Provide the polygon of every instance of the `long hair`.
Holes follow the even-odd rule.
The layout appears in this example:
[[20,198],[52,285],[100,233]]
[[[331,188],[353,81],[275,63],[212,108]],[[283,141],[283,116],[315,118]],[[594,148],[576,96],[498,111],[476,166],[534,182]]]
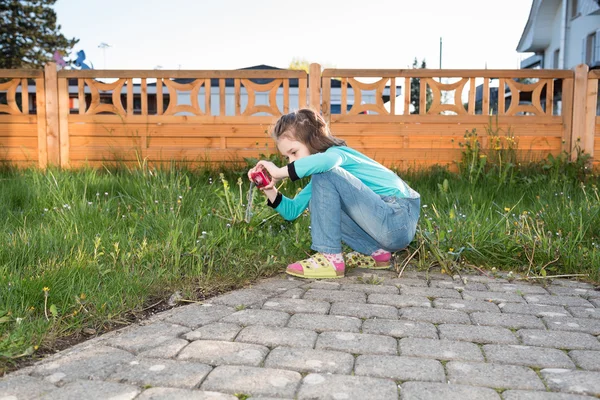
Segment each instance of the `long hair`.
[[318,113],[311,109],[300,109],[294,112],[281,116],[274,126],[272,133],[272,137],[276,141],[282,137],[286,137],[300,142],[307,146],[311,154],[324,152],[329,148],[335,146],[346,146],[346,142],[332,135],[323,117]]

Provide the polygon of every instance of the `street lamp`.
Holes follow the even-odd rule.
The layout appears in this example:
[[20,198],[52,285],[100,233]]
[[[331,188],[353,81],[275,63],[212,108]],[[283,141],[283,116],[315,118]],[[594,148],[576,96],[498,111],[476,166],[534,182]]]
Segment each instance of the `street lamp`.
[[106,69],[106,49],[112,46],[104,42],[103,42],[98,45],[98,48],[101,48],[103,52],[104,64],[104,69]]

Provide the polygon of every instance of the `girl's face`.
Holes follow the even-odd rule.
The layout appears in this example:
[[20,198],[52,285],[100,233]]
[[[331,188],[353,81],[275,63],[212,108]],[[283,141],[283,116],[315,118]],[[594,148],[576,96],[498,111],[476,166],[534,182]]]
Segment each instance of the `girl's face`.
[[298,141],[282,136],[277,141],[277,146],[281,154],[287,158],[290,163],[302,158],[310,155],[310,151],[306,145]]

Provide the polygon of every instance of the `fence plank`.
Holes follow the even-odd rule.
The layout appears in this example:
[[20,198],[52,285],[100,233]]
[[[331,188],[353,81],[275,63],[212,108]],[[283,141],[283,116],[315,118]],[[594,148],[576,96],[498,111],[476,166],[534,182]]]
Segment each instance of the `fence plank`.
[[59,128],[60,145],[59,147],[60,167],[69,167],[69,140],[68,119],[70,110],[68,86],[68,80],[64,78],[60,78],[58,81],[58,88],[59,94],[58,98]]
[[48,63],[45,67],[44,71],[45,81],[46,118],[47,120],[47,135],[46,133],[47,142],[48,164],[53,165],[60,165],[60,159],[59,116],[58,82],[56,64],[54,63]]
[[38,153],[38,166],[42,169],[46,169],[48,163],[47,144],[47,126],[46,109],[45,86],[45,82],[43,77],[39,77],[35,79],[36,87],[36,98],[37,120]]

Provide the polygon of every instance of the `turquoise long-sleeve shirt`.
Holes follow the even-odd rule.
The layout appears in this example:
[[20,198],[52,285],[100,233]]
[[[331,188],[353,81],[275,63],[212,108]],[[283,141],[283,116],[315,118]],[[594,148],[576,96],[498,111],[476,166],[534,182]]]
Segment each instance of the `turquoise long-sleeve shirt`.
[[[357,151],[347,146],[334,146],[321,153],[314,154],[297,160],[288,165],[289,178],[293,181],[315,174],[326,172],[336,167],[342,168],[357,178],[364,184],[380,196],[393,196],[403,198],[420,198],[419,194],[408,186],[405,182],[392,171],[377,162]],[[312,192],[312,182],[310,182],[292,199],[279,193],[274,201],[269,203],[283,218],[290,221],[295,219],[308,207]]]

